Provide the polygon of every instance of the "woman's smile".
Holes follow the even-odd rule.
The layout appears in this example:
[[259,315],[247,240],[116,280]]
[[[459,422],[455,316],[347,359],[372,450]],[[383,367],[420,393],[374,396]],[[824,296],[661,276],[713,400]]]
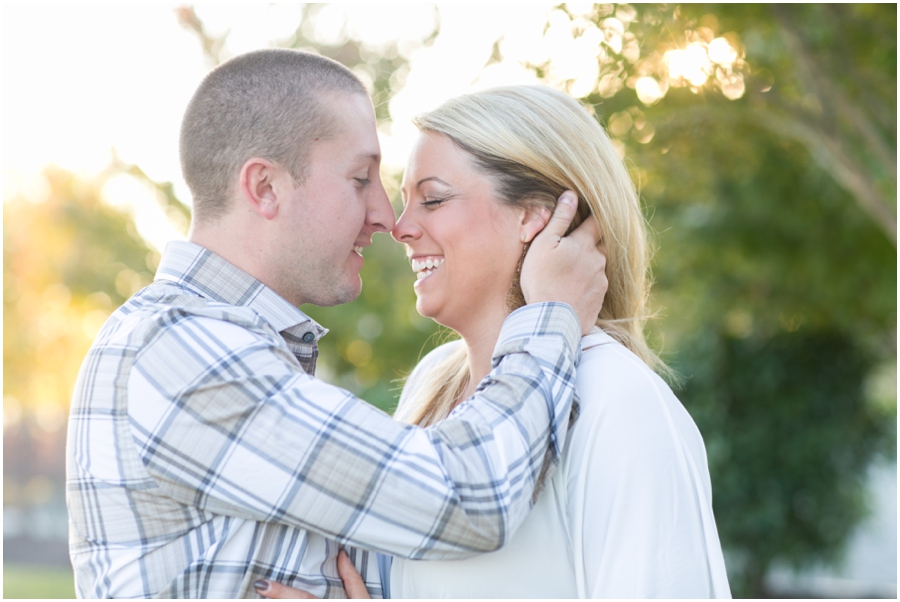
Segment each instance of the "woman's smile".
[[444,258],[439,256],[422,256],[420,257],[412,258],[411,261],[412,269],[416,275],[418,281],[425,279],[435,272],[444,262]]
[[414,286],[417,296],[417,311],[463,334],[490,317],[491,323],[501,323],[507,312],[505,300],[513,278],[517,262],[522,253],[519,212],[498,202],[491,180],[476,167],[469,155],[445,136],[433,133],[422,133],[411,156],[402,187],[404,209],[393,230],[394,238],[405,245],[416,280]]

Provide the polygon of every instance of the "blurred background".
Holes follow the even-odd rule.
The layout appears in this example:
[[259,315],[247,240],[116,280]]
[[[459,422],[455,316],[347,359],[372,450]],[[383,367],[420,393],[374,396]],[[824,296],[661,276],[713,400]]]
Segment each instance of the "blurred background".
[[[707,444],[718,524],[735,597],[896,597],[897,555],[896,444],[897,414],[896,5],[657,5],[537,4],[444,5],[237,4],[233,5],[5,5],[3,9],[3,427],[3,576],[5,597],[70,597],[74,595],[66,545],[64,447],[68,403],[81,360],[107,314],[151,280],[164,243],[187,234],[190,198],[179,173],[177,139],[181,113],[202,76],[217,63],[246,50],[274,46],[308,49],[342,61],[370,86],[379,122],[385,185],[396,204],[399,178],[415,133],[409,118],[453,95],[492,85],[538,82],[564,90],[584,102],[607,128],[630,166],[655,235],[652,341],[683,379],[677,392],[698,424]],[[445,335],[414,311],[413,277],[400,247],[381,235],[367,253],[362,298],[344,307],[303,309],[331,330],[321,350],[319,375],[391,412],[402,376]]]

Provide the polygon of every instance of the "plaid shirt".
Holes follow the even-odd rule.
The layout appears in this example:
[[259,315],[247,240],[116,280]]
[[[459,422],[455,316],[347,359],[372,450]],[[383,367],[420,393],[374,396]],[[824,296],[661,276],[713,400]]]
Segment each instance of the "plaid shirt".
[[[558,459],[573,404],[574,366],[579,354],[580,328],[569,306],[545,303],[520,309],[506,320],[494,355],[494,370],[473,398],[439,426],[423,429],[394,422],[388,415],[343,390],[313,378],[318,340],[326,331],[256,279],[196,244],[177,242],[166,248],[154,283],[137,293],[110,317],[84,361],[73,396],[69,422],[67,456],[67,499],[70,521],[70,551],[79,597],[200,597],[227,598],[255,596],[254,580],[273,579],[325,597],[344,597],[336,566],[336,555],[343,543],[416,559],[456,558],[499,547],[525,517],[539,483]],[[353,558],[375,597],[382,595],[374,554],[353,550]]]

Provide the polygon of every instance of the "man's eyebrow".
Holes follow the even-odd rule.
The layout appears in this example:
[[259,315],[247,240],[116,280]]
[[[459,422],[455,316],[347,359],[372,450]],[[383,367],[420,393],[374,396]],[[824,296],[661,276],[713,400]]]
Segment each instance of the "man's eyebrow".
[[380,153],[362,153],[357,156],[357,160],[370,160],[380,164],[382,157]]

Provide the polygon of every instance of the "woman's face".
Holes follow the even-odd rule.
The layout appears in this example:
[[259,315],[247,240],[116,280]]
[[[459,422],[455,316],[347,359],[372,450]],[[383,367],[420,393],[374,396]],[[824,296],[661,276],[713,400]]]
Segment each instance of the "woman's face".
[[447,136],[426,132],[421,134],[411,155],[402,185],[404,209],[392,232],[393,238],[404,244],[417,279],[414,285],[419,313],[464,335],[474,329],[499,325],[508,312],[506,300],[523,247],[521,237],[522,210],[502,205],[496,198],[490,178],[476,169],[469,154],[459,148]]

